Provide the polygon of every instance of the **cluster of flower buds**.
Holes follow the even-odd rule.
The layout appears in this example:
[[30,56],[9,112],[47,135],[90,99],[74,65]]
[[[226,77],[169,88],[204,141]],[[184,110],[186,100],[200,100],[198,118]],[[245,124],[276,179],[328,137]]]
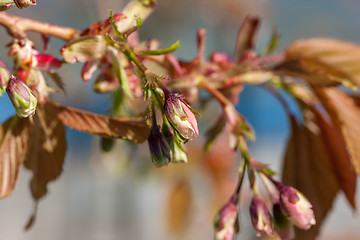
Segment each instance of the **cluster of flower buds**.
[[41,71],[53,72],[62,66],[62,61],[58,59],[54,56],[44,53],[40,53],[34,49],[32,41],[26,38],[22,38],[20,39],[14,39],[9,45],[10,49],[8,55],[13,57],[15,65],[14,66],[17,76],[23,80],[31,89],[37,98],[39,102],[43,103],[46,102],[48,95],[51,90],[48,86],[43,75]]
[[[112,46],[107,38],[110,36],[114,38],[114,29],[109,18],[108,19],[94,23],[82,32],[79,38],[73,40],[65,44],[60,51],[65,61],[69,63],[84,62],[84,64],[81,72],[81,76],[84,81],[89,81],[98,69],[99,72],[94,83],[93,89],[100,93],[115,92],[120,86],[128,96],[133,97],[141,96],[141,88],[139,78],[131,70],[131,66],[129,61],[119,49]],[[115,24],[127,17],[122,14],[116,14],[112,16],[112,18]]]
[[165,166],[170,162],[176,163],[179,162],[187,162],[187,152],[185,148],[184,142],[190,140],[194,137],[197,137],[199,133],[196,120],[193,112],[195,112],[184,100],[164,88],[165,96],[165,102],[163,112],[166,116],[163,120],[161,131],[156,123],[155,114],[153,108],[153,123],[150,135],[148,139],[149,147],[153,163],[157,166]]
[[314,214],[311,203],[307,200],[303,194],[294,188],[283,184],[272,179],[271,179],[278,191],[278,195],[273,196],[273,201],[272,214],[263,201],[257,197],[254,197],[250,206],[250,213],[253,226],[257,233],[257,236],[261,236],[261,232],[273,237],[275,231],[281,239],[290,239],[294,236],[293,232],[292,225],[304,230],[307,230],[316,223]]
[[[285,240],[292,239],[294,236],[293,225],[301,229],[307,230],[316,223],[312,206],[302,193],[292,187],[288,186],[276,181],[269,177],[269,178],[277,189],[277,193],[271,191],[272,201],[272,207],[270,211],[265,202],[259,197],[258,193],[254,189],[254,196],[249,207],[251,220],[252,224],[257,236],[259,237],[263,234],[271,237],[278,236],[280,239]],[[238,220],[237,197],[241,188],[239,186],[229,202],[224,205],[216,216],[215,227],[215,240],[233,240],[238,230]]]

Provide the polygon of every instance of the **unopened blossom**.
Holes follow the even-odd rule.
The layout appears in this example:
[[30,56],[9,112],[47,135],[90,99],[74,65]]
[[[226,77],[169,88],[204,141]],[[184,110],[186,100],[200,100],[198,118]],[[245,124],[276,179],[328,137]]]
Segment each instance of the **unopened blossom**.
[[250,215],[252,223],[253,226],[256,231],[256,235],[259,237],[261,236],[261,232],[265,232],[267,235],[272,236],[273,234],[273,228],[272,217],[270,212],[263,201],[259,198],[257,197],[253,197],[253,198],[250,205]]
[[193,112],[191,108],[183,99],[168,91],[165,91],[165,104],[164,106],[165,114],[172,127],[184,138],[188,140],[191,140],[199,135],[199,132],[196,119]]
[[167,166],[171,158],[169,145],[165,137],[160,131],[159,127],[157,125],[155,120],[148,139],[148,144],[153,164],[158,167]]
[[8,55],[9,56],[13,56],[16,68],[27,69],[33,66],[34,62],[36,61],[33,56],[33,42],[30,40],[26,38],[23,38],[19,39],[15,39],[9,44],[10,48]]
[[14,0],[15,5],[20,9],[25,8],[32,5],[36,5],[36,0]]
[[280,205],[281,209],[284,213],[295,226],[304,230],[308,230],[311,226],[316,224],[314,213],[312,209],[312,205],[301,192],[292,187],[276,182],[276,187],[278,188],[280,195]]
[[7,3],[5,4],[1,4],[0,7],[0,11],[5,11],[9,9],[13,6],[14,6],[14,3]]
[[21,80],[12,75],[11,74],[9,81],[8,86],[6,90],[9,97],[15,109],[18,116],[23,117],[27,117],[32,116],[35,112],[37,104],[37,99],[33,93],[27,85]]
[[56,70],[61,67],[62,61],[55,57],[55,56],[44,53],[40,53],[33,48],[33,43],[30,39],[24,38],[19,39],[14,39],[9,45],[10,49],[8,55],[14,57],[15,67],[17,71],[21,71],[28,70],[31,68],[36,68],[40,70],[48,71],[52,72]]
[[222,207],[216,216],[214,225],[215,229],[215,240],[233,240],[238,232],[239,232],[238,209],[236,201],[232,198],[227,204]]

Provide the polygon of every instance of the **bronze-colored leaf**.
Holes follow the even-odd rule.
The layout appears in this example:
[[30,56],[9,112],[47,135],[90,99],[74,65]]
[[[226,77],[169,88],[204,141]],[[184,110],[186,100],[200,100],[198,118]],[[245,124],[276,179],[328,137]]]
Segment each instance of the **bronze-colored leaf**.
[[66,125],[77,130],[87,132],[92,134],[110,138],[119,138],[136,142],[141,142],[145,141],[148,137],[150,132],[150,128],[148,122],[142,118],[128,117],[110,117],[89,112],[84,111],[77,109],[60,105],[56,103],[49,102],[49,107],[53,108],[57,114],[58,118]]
[[20,168],[24,160],[26,152],[28,148],[29,137],[31,132],[31,125],[27,118],[20,118],[15,116],[10,118],[1,125],[0,126],[0,198],[3,198],[11,194],[14,189],[18,174]]
[[246,52],[253,50],[255,46],[257,34],[259,26],[260,21],[259,17],[247,16],[244,20],[238,32],[235,51],[235,55],[238,61]]
[[55,180],[61,174],[67,147],[65,135],[65,128],[62,122],[57,117],[56,113],[51,106],[46,105],[42,106],[39,106],[34,117],[34,124],[32,133],[30,139],[29,149],[24,164],[27,169],[31,170],[33,174],[30,183],[30,187],[33,199],[35,200],[35,209],[26,228],[30,228],[35,219],[37,206],[37,201],[46,195],[47,191],[47,184],[51,181]]
[[357,177],[351,163],[350,156],[346,148],[346,145],[343,137],[339,129],[334,126],[331,122],[326,120],[320,113],[317,109],[312,109],[313,113],[315,114],[317,125],[321,131],[321,135],[330,159],[333,166],[333,170],[338,180],[339,185],[341,189],[344,193],[350,205],[356,210],[356,189]]
[[292,134],[288,142],[285,155],[282,178],[284,183],[293,186],[301,191],[309,200],[313,206],[316,220],[316,225],[306,232],[296,228],[296,238],[310,240],[315,238],[319,232],[320,227],[328,212],[331,208],[334,200],[339,190],[339,186],[327,152],[320,135],[313,132],[305,126],[299,126],[294,117],[290,117],[290,119]]
[[313,38],[311,39],[305,39],[296,41],[286,48],[284,56],[284,61],[277,66],[276,69],[283,72],[288,75],[305,79],[314,86],[329,86],[341,83],[349,85],[350,84],[357,86],[360,86],[360,65],[358,64],[360,61],[360,46],[352,43],[334,39],[322,38]]
[[192,203],[192,196],[190,187],[188,183],[184,180],[179,180],[176,184],[171,191],[168,198],[167,209],[167,216],[168,230],[172,233],[176,234],[177,236],[183,232],[187,225],[188,220]]
[[331,118],[335,126],[339,128],[342,134],[345,141],[348,152],[349,152],[351,161],[354,169],[357,174],[360,174],[360,124],[359,126],[360,118],[360,112],[356,104],[352,98],[348,96],[337,88],[328,88],[324,89],[318,88],[314,88],[315,92],[327,111]]

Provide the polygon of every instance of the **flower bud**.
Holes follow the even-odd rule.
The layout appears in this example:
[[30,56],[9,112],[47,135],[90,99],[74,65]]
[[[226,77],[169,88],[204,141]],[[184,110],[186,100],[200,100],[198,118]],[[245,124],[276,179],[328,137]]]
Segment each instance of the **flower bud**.
[[30,40],[26,38],[21,38],[23,39],[15,39],[9,44],[10,48],[8,55],[9,56],[14,56],[15,67],[18,68],[27,69],[33,66],[33,65],[36,61],[33,56],[33,42]]
[[12,75],[11,74],[9,81],[8,86],[6,89],[8,95],[15,109],[18,116],[23,117],[27,117],[32,116],[35,112],[37,104],[37,100],[33,93],[27,85],[21,80]]
[[149,148],[153,164],[158,167],[167,166],[171,158],[170,153],[170,149],[166,139],[162,133],[161,133],[159,128],[155,122],[152,127],[148,141]]
[[214,224],[215,230],[215,239],[218,240],[232,240],[236,237],[235,236],[239,231],[238,210],[236,202],[232,198],[226,205],[221,208],[217,215],[216,215]]
[[1,4],[0,7],[0,11],[5,11],[9,9],[13,6],[15,5],[12,3],[7,3],[5,4]]
[[0,59],[0,97],[6,89],[6,87],[7,87],[10,75],[10,72],[8,68],[4,62]]
[[257,233],[255,234],[259,237],[261,236],[261,232],[265,232],[267,235],[272,236],[273,234],[273,228],[272,217],[270,212],[263,201],[257,197],[254,197],[250,205],[250,213],[251,219],[253,226]]
[[175,130],[184,138],[188,140],[191,140],[199,135],[199,132],[196,119],[193,112],[194,110],[185,102],[181,98],[170,92],[166,91],[165,94],[165,103],[164,108],[167,119]]
[[304,230],[308,230],[311,226],[316,224],[314,213],[312,209],[312,205],[311,204],[302,193],[292,187],[284,185],[280,183],[276,182],[276,186],[280,193],[280,207],[283,212],[295,226]]
[[20,9],[25,8],[32,5],[36,5],[36,0],[14,0],[15,5]]

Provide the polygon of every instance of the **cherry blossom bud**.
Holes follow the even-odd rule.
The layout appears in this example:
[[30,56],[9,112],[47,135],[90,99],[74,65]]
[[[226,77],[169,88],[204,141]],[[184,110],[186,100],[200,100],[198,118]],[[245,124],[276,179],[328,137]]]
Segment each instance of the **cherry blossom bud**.
[[263,201],[257,197],[254,197],[250,205],[250,213],[251,219],[253,226],[257,233],[255,234],[259,237],[261,236],[261,232],[265,232],[267,235],[272,236],[273,234],[273,228],[272,217],[270,212]]
[[239,231],[238,210],[236,202],[232,198],[226,205],[222,207],[215,218],[215,224],[214,222],[215,232],[215,240],[232,240],[236,237],[235,236]]
[[199,135],[199,132],[196,119],[193,112],[194,110],[185,102],[181,98],[170,92],[166,91],[165,94],[165,103],[164,108],[167,119],[175,130],[184,138],[188,140],[191,140]]
[[9,97],[15,109],[18,116],[23,117],[27,117],[32,116],[35,112],[37,104],[37,100],[35,96],[28,86],[21,80],[12,75],[11,74],[9,81],[8,86],[6,90]]
[[15,5],[20,9],[25,8],[32,5],[36,5],[36,0],[14,0]]
[[8,55],[9,56],[14,56],[14,60],[16,68],[20,68],[27,69],[33,66],[34,62],[36,62],[36,61],[33,56],[33,42],[30,40],[26,38],[21,38],[23,39],[14,39],[10,44],[10,49]]
[[280,193],[280,207],[283,212],[295,226],[304,230],[308,230],[311,226],[316,224],[314,213],[312,209],[312,205],[311,204],[302,193],[292,187],[276,182],[276,186]]
[[6,89],[6,87],[7,87],[10,75],[10,72],[8,68],[4,62],[0,59],[0,97]]
[[159,128],[156,124],[156,122],[154,123],[152,127],[148,141],[149,148],[153,164],[158,167],[167,166],[171,158],[170,153],[170,149],[166,139],[162,133],[161,133]]
[[14,6],[14,3],[4,3],[6,4],[1,4],[0,7],[0,11],[5,11],[9,9],[13,6]]

